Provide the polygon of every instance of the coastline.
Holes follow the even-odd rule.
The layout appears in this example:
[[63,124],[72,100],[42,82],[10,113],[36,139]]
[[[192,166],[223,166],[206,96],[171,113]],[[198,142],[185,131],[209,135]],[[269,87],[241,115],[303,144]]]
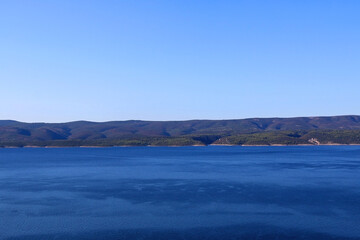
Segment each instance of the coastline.
[[22,147],[14,146],[1,146],[0,149],[2,148],[4,149],[17,148],[104,148],[125,147],[209,147],[213,146],[242,147],[287,147],[302,146],[306,147],[313,146],[360,146],[360,144],[342,144],[333,143],[329,144],[295,144],[291,145],[287,144],[281,144],[259,145],[250,145],[246,144],[240,145],[224,144],[220,144],[198,145],[156,145],[138,146],[130,145],[108,146],[56,146],[24,146],[20,146]]
[[295,146],[360,146],[360,144],[342,144],[333,143],[329,144],[276,144],[264,145],[256,144],[258,145],[253,145],[245,144],[241,145],[223,144],[211,144],[208,146],[233,146],[250,147],[277,147],[275,146],[283,147],[290,146],[288,147]]

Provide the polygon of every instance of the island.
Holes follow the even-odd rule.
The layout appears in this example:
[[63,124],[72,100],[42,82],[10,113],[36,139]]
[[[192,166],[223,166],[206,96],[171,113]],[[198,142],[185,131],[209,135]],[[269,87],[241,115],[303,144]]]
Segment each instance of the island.
[[138,120],[99,122],[79,121],[63,123],[27,123],[10,120],[0,120],[0,147],[79,147],[142,146],[196,146],[219,145],[265,146],[288,145],[317,145],[360,144],[360,116],[349,116],[317,117],[277,118],[257,118],[222,120],[200,120],[178,121],[142,121]]

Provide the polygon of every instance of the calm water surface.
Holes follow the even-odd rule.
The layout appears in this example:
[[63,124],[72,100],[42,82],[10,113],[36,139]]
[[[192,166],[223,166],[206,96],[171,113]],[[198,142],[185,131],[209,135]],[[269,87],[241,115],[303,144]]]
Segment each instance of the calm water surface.
[[45,149],[40,148],[0,149],[0,239],[37,239],[140,239],[145,240],[212,239],[360,239],[360,146],[324,146],[304,147],[291,147],[146,147],[124,148],[67,148]]

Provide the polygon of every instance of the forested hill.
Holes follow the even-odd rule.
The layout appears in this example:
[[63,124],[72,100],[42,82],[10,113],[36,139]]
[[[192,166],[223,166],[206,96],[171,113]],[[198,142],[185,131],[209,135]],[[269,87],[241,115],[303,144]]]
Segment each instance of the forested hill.
[[[324,132],[341,133],[351,133],[354,139],[346,143],[356,143],[357,135],[360,130],[360,116],[336,116],[334,117],[309,117],[287,118],[257,118],[233,120],[200,120],[178,121],[144,121],[132,120],[128,121],[94,122],[82,121],[63,123],[26,123],[9,120],[0,120],[0,146],[23,146],[30,145],[41,146],[54,145],[65,146],[98,145],[102,146],[125,145],[194,145],[198,144],[203,145],[214,143],[225,144],[247,144],[247,141],[238,142],[239,136],[261,136],[268,140],[272,136],[285,135],[292,138],[300,138],[309,133],[320,132],[324,135]],[[273,144],[297,144],[309,142],[307,138],[303,141],[297,142],[284,142],[284,140],[269,140],[267,143],[263,141],[255,141],[256,143]],[[230,142],[235,138],[237,142]]]

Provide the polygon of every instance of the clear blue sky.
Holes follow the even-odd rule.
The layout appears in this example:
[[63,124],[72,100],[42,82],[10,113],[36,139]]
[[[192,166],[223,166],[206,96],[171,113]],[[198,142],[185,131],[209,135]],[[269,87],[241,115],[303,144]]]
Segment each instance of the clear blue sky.
[[150,120],[220,119],[255,117],[279,117],[360,114],[360,0],[311,0],[215,1],[209,0],[147,1],[35,0],[1,0],[0,5],[0,119],[13,119],[23,121],[38,121],[59,122],[83,119],[97,121],[137,119]]

